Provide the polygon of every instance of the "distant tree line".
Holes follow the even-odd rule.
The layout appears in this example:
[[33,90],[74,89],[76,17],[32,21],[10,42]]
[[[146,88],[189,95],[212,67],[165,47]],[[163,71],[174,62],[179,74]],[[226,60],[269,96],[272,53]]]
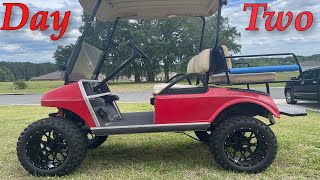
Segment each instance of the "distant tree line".
[[56,71],[58,69],[56,65],[57,64],[49,63],[42,63],[38,64],[27,62],[6,62],[2,61],[1,63],[0,61],[0,82],[7,82],[19,80],[29,80],[33,77],[35,77],[49,73]]
[[14,77],[12,73],[8,68],[5,67],[1,67],[0,65],[0,82],[10,82],[14,80]]

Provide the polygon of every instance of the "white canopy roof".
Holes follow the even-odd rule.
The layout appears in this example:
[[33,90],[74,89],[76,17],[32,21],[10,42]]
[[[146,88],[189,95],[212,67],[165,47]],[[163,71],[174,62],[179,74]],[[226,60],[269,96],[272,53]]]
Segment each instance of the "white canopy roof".
[[[201,16],[210,16],[217,12],[219,4],[219,0],[103,0],[101,5],[97,14],[97,18],[100,20],[114,20],[118,17],[129,19],[161,19],[173,17],[177,17],[184,16],[182,17]],[[78,0],[86,13],[91,14],[96,4],[97,0]]]

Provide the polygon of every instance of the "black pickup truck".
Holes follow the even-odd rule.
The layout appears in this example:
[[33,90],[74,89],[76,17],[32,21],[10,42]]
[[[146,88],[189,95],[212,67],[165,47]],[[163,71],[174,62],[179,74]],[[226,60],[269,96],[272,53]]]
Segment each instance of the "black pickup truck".
[[316,68],[315,68],[304,71],[300,76],[292,78],[292,80],[300,80],[300,82],[289,82],[285,85],[285,89],[284,91],[287,103],[290,104],[296,104],[299,99],[303,100],[307,100],[318,101],[319,104],[320,102],[320,67]]

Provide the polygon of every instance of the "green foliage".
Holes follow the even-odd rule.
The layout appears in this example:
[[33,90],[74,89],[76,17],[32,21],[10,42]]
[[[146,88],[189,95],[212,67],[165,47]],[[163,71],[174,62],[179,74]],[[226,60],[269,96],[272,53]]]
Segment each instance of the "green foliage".
[[[117,75],[123,75],[129,77],[133,75],[138,82],[142,76],[146,76],[149,81],[154,81],[157,74],[164,72],[167,80],[170,71],[182,72],[186,71],[187,64],[191,57],[199,53],[199,46],[201,37],[202,21],[198,18],[178,18],[174,19],[158,20],[119,21],[114,38],[111,44],[111,48],[108,53],[108,57],[105,62],[105,66],[102,73],[109,73],[117,67],[126,59],[131,55],[131,50],[126,42],[129,40],[142,49],[153,61],[144,63],[138,62],[132,63],[130,67]],[[86,42],[104,51],[113,27],[113,22],[100,22],[98,21],[95,26],[91,28],[85,39]],[[236,28],[229,25],[228,18],[223,18],[221,30],[221,44],[227,45],[233,53],[237,53],[241,51],[241,45],[236,43],[239,39],[241,35]],[[213,48],[215,40],[216,16],[206,18],[207,27],[204,36],[203,48]],[[66,64],[72,51],[73,44],[65,47],[60,46],[57,50],[54,56],[57,64]],[[83,21],[88,20],[88,16],[83,16]],[[81,27],[79,32],[83,32],[83,27]]]
[[1,63],[0,61],[0,67],[5,67],[10,70],[15,80],[21,80],[19,79],[29,80],[33,77],[35,77],[49,73],[53,72],[57,70],[57,66],[55,64],[49,63],[42,63],[38,64],[27,62],[6,62],[2,61]]
[[18,81],[14,81],[13,83],[14,89],[18,90],[22,90],[27,88],[28,86],[25,81],[20,80]]
[[61,46],[63,45],[58,46],[58,47],[54,54],[53,58],[55,59],[56,63],[59,67],[64,66],[67,64],[67,60],[68,60],[73,50],[74,46],[73,44],[69,44],[71,45]]
[[0,66],[0,82],[10,82],[14,80],[14,77],[11,71],[7,68],[3,66]]

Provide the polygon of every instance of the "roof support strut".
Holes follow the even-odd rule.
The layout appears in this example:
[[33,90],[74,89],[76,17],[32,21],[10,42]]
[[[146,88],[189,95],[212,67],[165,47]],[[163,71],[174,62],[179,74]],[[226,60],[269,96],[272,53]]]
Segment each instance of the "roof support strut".
[[202,16],[200,16],[200,17],[202,21],[202,27],[201,36],[199,48],[199,54],[203,49],[203,43],[204,35],[206,24],[206,19]]
[[219,0],[218,14],[217,16],[216,31],[216,35],[214,47],[213,49],[217,49],[220,43],[220,30],[221,26],[222,12],[222,6],[228,2],[225,0]]
[[86,23],[84,27],[83,33],[82,34],[78,40],[74,49],[69,59],[65,73],[65,84],[68,84],[69,82],[69,76],[72,71],[76,61],[80,53],[82,45],[84,41],[84,39],[89,30],[91,25],[95,18],[99,8],[102,2],[102,0],[98,0],[92,13],[89,19]]
[[99,62],[98,63],[97,67],[94,71],[94,77],[95,75],[94,79],[97,79],[99,75],[101,72],[102,68],[104,65],[105,60],[107,59],[109,50],[111,46],[112,40],[113,42],[113,37],[120,18],[118,17],[114,23],[112,31],[110,36],[109,37],[105,51],[103,56]]

